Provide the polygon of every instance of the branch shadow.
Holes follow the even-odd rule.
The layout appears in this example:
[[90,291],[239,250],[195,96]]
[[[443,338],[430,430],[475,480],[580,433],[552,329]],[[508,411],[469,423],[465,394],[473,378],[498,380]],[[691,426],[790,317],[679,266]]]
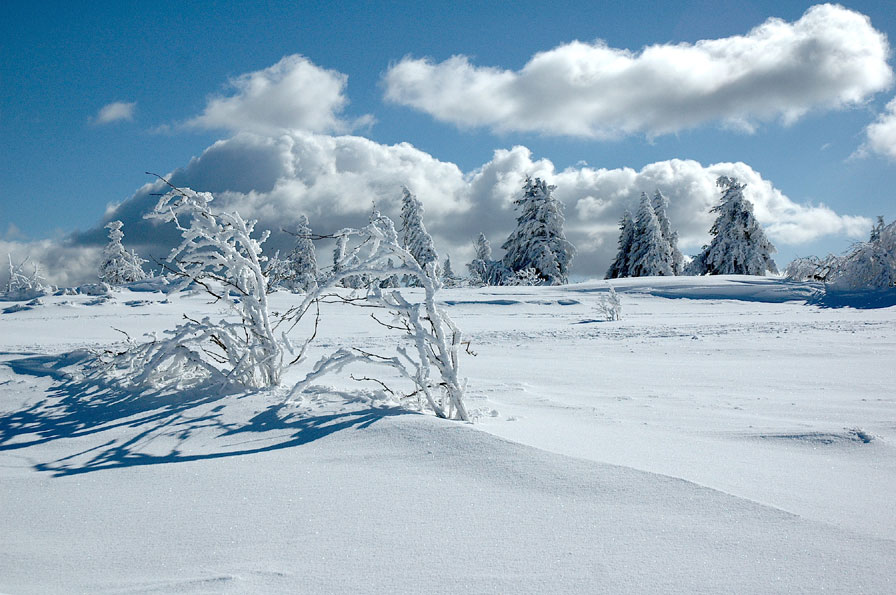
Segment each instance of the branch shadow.
[[[240,456],[300,446],[349,428],[363,429],[386,417],[414,413],[399,407],[370,407],[338,413],[314,414],[297,410],[281,401],[267,406],[248,419],[227,419],[227,405],[237,399],[259,396],[258,392],[229,392],[218,387],[203,387],[186,390],[131,390],[100,378],[71,374],[68,369],[82,364],[88,355],[83,351],[58,356],[34,355],[3,362],[18,375],[49,378],[54,381],[45,398],[16,411],[0,412],[0,453],[114,431],[106,441],[56,459],[34,463],[33,468],[59,477],[127,467],[186,462]],[[212,437],[213,446],[198,447],[188,440],[199,433]]]

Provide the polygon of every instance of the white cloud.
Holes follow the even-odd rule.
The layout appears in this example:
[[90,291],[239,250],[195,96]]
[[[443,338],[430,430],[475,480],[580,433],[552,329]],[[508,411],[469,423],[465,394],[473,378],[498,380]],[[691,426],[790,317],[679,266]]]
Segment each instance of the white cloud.
[[896,97],[888,103],[885,113],[880,115],[878,119],[867,127],[865,131],[866,135],[866,141],[859,151],[860,154],[866,154],[872,152],[885,156],[896,161]]
[[132,121],[137,102],[113,102],[102,107],[97,114],[92,120],[93,123],[98,125],[107,124],[119,121]]
[[812,109],[834,109],[863,102],[869,95],[889,87],[894,76],[887,62],[889,47],[885,35],[874,29],[866,16],[835,4],[813,6],[793,24],[772,18],[744,35],[692,43],[653,45],[636,52],[608,47],[604,42],[585,43],[576,41],[536,55],[519,71],[474,66],[466,56],[455,56],[441,63],[406,57],[385,73],[386,99],[430,114],[437,119],[464,127],[490,127],[497,131],[523,131],[585,137],[608,138],[640,133],[657,136],[713,122],[738,130],[752,131],[758,123],[777,119],[790,124]]
[[234,93],[210,97],[202,114],[188,121],[186,126],[210,129],[223,129],[235,132],[247,131],[261,134],[274,135],[286,130],[304,130],[316,132],[343,132],[358,126],[370,124],[373,118],[365,115],[354,122],[345,121],[340,115],[348,103],[345,93],[348,75],[319,67],[301,55],[289,55],[270,67],[238,76],[228,82]]
[[[683,252],[694,253],[709,240],[708,231],[715,217],[708,212],[721,196],[714,180],[720,175],[735,176],[747,183],[746,196],[754,203],[756,216],[774,242],[780,246],[803,244],[829,235],[863,238],[872,222],[866,218],[841,215],[822,205],[797,204],[745,163],[721,163],[705,166],[691,160],[670,160],[649,164],[639,170],[630,168],[602,169],[581,164],[559,171],[548,159],[534,159],[529,149],[521,146],[495,151],[492,159],[472,172],[463,172],[453,163],[444,162],[408,144],[384,145],[356,136],[334,136],[295,132],[272,137],[246,133],[213,144],[199,157],[169,176],[173,184],[214,192],[218,208],[238,210],[244,217],[259,219],[258,229],[274,230],[264,250],[287,252],[295,239],[279,230],[293,226],[301,213],[307,214],[316,233],[328,233],[344,227],[364,225],[374,201],[381,211],[398,221],[402,183],[408,185],[424,203],[426,224],[442,257],[449,253],[458,271],[471,257],[473,240],[484,231],[499,256],[500,246],[516,223],[512,204],[526,174],[547,178],[558,187],[555,195],[566,205],[566,231],[579,250],[572,269],[575,275],[602,276],[616,250],[617,221],[626,207],[635,210],[640,193],[660,189],[670,198],[670,219],[680,234]],[[99,250],[107,239],[103,223],[114,218],[124,221],[125,244],[147,257],[163,258],[179,238],[172,226],[157,227],[142,218],[158,201],[152,193],[165,191],[161,183],[148,183],[130,199],[109,209],[96,229],[71,237],[69,252],[52,253],[44,265],[73,279],[76,270],[86,278],[94,278]],[[330,245],[319,244],[319,262],[329,262]],[[91,254],[76,256],[73,246],[88,246]]]

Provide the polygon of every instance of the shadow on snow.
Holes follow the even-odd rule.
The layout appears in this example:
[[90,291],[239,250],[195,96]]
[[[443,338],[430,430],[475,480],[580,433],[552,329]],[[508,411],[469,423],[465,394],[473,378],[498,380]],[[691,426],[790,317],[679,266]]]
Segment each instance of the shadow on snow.
[[[16,411],[0,413],[0,452],[26,448],[65,439],[75,439],[117,429],[123,430],[107,441],[52,461],[34,463],[34,469],[64,476],[125,467],[214,459],[259,453],[303,445],[345,429],[366,427],[386,417],[413,413],[398,407],[381,407],[317,415],[297,410],[281,401],[266,407],[247,420],[228,421],[225,416],[226,398],[242,399],[258,393],[230,393],[218,387],[182,390],[130,390],[99,379],[69,374],[65,368],[81,364],[87,356],[84,351],[58,356],[36,355],[5,362],[16,374],[50,378],[55,381],[44,399]],[[201,431],[213,435],[215,440],[226,441],[235,437],[253,437],[237,443],[208,448],[209,452],[185,452],[188,440]],[[149,453],[154,441],[167,445],[165,454]]]

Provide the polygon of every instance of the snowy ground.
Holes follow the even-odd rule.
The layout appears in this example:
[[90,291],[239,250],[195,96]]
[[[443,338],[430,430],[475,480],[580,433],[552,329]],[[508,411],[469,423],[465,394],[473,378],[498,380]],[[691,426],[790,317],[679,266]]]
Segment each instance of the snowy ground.
[[[50,297],[34,308],[7,312],[14,303],[0,302],[0,593],[425,592],[429,593],[662,592],[819,592],[891,593],[896,591],[896,395],[896,309],[823,308],[805,303],[813,288],[766,278],[628,279],[614,283],[623,303],[623,320],[605,323],[595,307],[608,285],[599,281],[556,288],[448,289],[441,296],[477,354],[461,363],[476,424],[448,422],[389,406],[376,385],[333,377],[311,397],[289,399],[286,388],[247,394],[135,394],[85,381],[74,374],[84,348],[105,346],[121,337],[174,326],[184,311],[192,315],[211,310],[204,297],[120,291],[110,300],[79,296]],[[316,353],[327,352],[348,341],[372,350],[394,343],[395,338],[369,320],[367,311],[333,305],[326,307]],[[281,292],[272,301],[283,310],[296,298]],[[286,384],[302,376],[293,369]]]

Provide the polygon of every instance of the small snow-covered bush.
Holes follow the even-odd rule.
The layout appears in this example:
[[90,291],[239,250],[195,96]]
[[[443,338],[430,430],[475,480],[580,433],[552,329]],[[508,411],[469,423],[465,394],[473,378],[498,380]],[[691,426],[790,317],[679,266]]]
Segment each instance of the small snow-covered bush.
[[617,321],[621,319],[622,313],[622,309],[621,302],[617,293],[611,285],[607,295],[601,295],[597,303],[598,312],[608,321]]
[[400,276],[409,277],[423,290],[423,299],[419,302],[410,301],[399,290],[381,287],[381,283],[367,282],[364,295],[341,299],[347,303],[363,306],[384,308],[393,314],[392,321],[382,321],[374,315],[376,321],[391,329],[397,330],[411,342],[398,342],[394,354],[377,354],[352,347],[344,347],[321,359],[294,389],[293,394],[302,391],[323,374],[340,371],[355,362],[389,367],[414,384],[416,394],[438,417],[466,421],[470,419],[464,403],[464,389],[458,376],[459,347],[463,344],[461,333],[444,309],[436,305],[435,298],[443,284],[436,273],[436,261],[428,261],[424,268],[410,251],[401,244],[391,219],[374,212],[368,226],[361,229],[342,229],[337,235],[340,239],[339,257],[329,276],[322,280],[314,292],[309,293],[295,317],[299,318],[310,310],[315,301],[342,284],[345,279],[358,278],[382,280]]
[[161,198],[155,208],[146,218],[175,223],[184,239],[169,255],[167,269],[180,283],[180,288],[196,283],[225,306],[233,318],[195,320],[185,317],[186,321],[160,338],[153,336],[151,342],[140,344],[130,342],[125,350],[104,361],[110,373],[118,374],[138,385],[188,385],[211,382],[255,388],[273,386],[280,382],[284,356],[282,346],[275,337],[267,302],[267,281],[261,268],[261,244],[267,237],[267,232],[259,239],[252,238],[255,221],[245,221],[236,213],[218,212],[211,207],[212,195],[187,189],[173,190]]
[[802,258],[797,258],[790,262],[784,271],[784,275],[788,280],[797,281],[825,281],[827,280],[832,268],[836,266],[838,260],[837,256],[829,255],[823,259],[813,256]]
[[39,264],[35,263],[30,274],[25,271],[27,260],[15,265],[10,254],[8,255],[9,267],[9,276],[5,289],[5,297],[10,300],[21,301],[31,300],[55,291],[55,287],[46,282],[40,273]]
[[505,278],[504,285],[511,286],[538,286],[543,285],[545,281],[534,267],[530,267],[528,268],[522,269]]

